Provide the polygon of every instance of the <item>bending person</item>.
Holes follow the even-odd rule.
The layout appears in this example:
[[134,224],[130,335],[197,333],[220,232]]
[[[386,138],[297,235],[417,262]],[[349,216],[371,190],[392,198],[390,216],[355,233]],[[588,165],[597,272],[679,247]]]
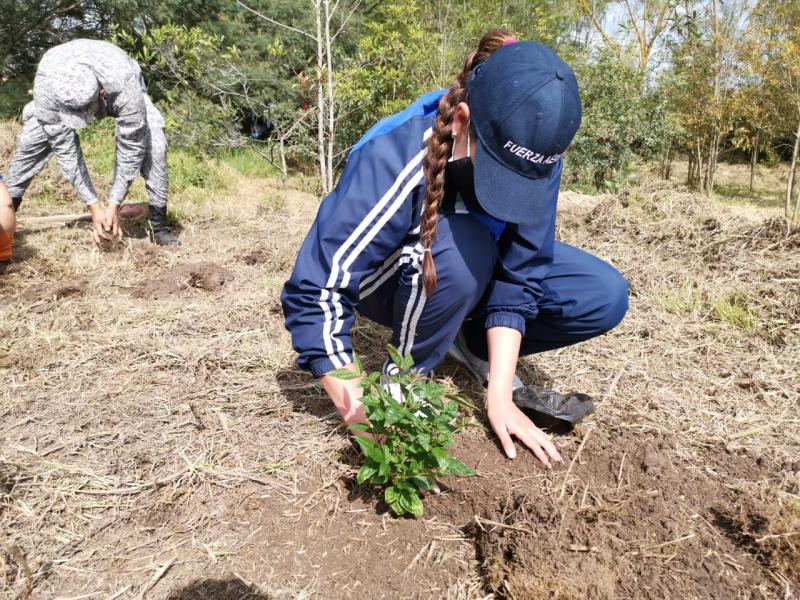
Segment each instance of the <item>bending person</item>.
[[[553,443],[512,401],[518,357],[563,347],[603,334],[619,324],[627,309],[627,282],[611,265],[577,248],[555,240],[556,207],[564,154],[578,128],[582,111],[575,74],[550,48],[536,42],[518,42],[509,31],[495,30],[486,34],[450,89],[426,94],[402,112],[378,123],[354,146],[337,187],[323,202],[298,255],[295,268],[282,293],[283,310],[300,366],[312,372],[319,380],[348,425],[366,421],[359,383],[327,375],[334,369],[354,367],[350,332],[357,310],[366,317],[393,329],[392,342],[426,374],[450,353],[487,385],[486,409],[492,427],[510,459],[516,454],[512,436],[528,446],[546,467],[561,459]],[[383,371],[390,374],[398,367],[387,360]]]
[[[148,194],[153,242],[159,245],[178,245],[167,224],[167,142],[164,132],[164,119],[148,96],[139,65],[121,49],[107,42],[92,40],[76,40],[52,48],[45,53],[38,66],[33,89],[33,100],[23,110],[23,129],[9,170],[8,185],[15,208],[19,208],[25,191],[53,154],[59,159],[63,173],[92,212],[93,238],[97,242],[120,234],[119,209],[137,175],[143,176]],[[101,208],[84,160],[77,131],[94,119],[106,116],[116,118],[116,153],[115,170],[107,208]]]

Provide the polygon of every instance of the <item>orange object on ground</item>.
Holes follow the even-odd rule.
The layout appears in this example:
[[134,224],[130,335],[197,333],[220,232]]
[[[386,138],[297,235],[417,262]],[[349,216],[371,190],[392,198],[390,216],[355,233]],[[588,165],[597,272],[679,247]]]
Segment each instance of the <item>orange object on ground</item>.
[[13,244],[14,232],[7,232],[0,230],[0,261],[10,261],[13,257]]

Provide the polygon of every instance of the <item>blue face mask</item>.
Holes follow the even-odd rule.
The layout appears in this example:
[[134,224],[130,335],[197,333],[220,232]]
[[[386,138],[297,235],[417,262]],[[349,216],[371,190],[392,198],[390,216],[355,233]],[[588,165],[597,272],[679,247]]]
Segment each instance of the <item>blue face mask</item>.
[[447,184],[453,185],[456,189],[464,204],[471,215],[486,225],[492,235],[493,239],[497,242],[505,229],[506,222],[495,218],[485,212],[481,207],[476,195],[474,181],[474,167],[468,151],[468,156],[460,159],[451,159],[447,162],[445,171]]

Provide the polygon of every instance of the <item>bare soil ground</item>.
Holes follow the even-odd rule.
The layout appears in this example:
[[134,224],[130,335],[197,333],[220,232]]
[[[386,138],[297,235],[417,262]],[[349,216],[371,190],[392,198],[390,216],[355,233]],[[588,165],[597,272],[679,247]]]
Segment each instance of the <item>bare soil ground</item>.
[[[214,199],[180,198],[183,246],[177,250],[155,248],[141,237],[130,237],[106,253],[93,248],[83,227],[21,231],[18,260],[0,280],[0,593],[6,597],[67,598],[269,599],[290,598],[512,598],[790,598],[800,586],[800,352],[800,237],[786,238],[769,211],[735,211],[671,185],[651,183],[617,196],[562,195],[559,236],[614,263],[631,281],[631,310],[621,327],[603,338],[524,361],[523,379],[563,389],[579,389],[598,398],[598,410],[576,432],[556,439],[566,462],[546,474],[527,453],[507,462],[479,416],[460,436],[453,454],[480,471],[481,477],[449,480],[441,496],[426,497],[426,514],[419,520],[393,518],[372,491],[354,485],[358,457],[317,383],[295,367],[288,335],[284,330],[278,294],[318,203],[314,196],[295,189],[281,202],[278,182],[229,176],[232,183]],[[362,321],[353,337],[371,367],[380,365],[387,332]],[[482,392],[456,364],[445,363],[439,375],[478,403]],[[64,206],[25,207],[19,217],[63,211]]]

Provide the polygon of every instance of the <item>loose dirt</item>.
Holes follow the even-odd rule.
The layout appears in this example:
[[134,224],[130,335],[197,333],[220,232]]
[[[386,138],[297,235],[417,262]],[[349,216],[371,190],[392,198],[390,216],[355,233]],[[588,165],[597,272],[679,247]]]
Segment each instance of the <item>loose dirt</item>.
[[[453,454],[480,471],[481,477],[446,480],[442,495],[426,497],[423,519],[396,519],[387,513],[378,493],[354,485],[359,459],[318,383],[296,367],[290,338],[283,327],[279,295],[296,252],[319,205],[316,196],[295,190],[284,208],[261,205],[234,182],[213,201],[178,205],[183,227],[180,250],[157,249],[144,239],[128,238],[112,253],[96,252],[82,229],[58,229],[26,234],[22,261],[12,263],[0,283],[0,596],[23,596],[30,567],[34,598],[204,599],[395,598],[463,600],[569,598],[792,598],[799,586],[800,354],[800,253],[763,214],[740,214],[672,184],[650,183],[618,196],[562,195],[558,237],[614,263],[631,283],[631,309],[620,327],[602,338],[521,361],[520,377],[526,381],[591,394],[598,408],[575,433],[555,438],[565,462],[547,472],[522,448],[516,460],[505,460],[480,414],[454,445]],[[360,320],[351,335],[368,368],[381,367],[388,332]],[[457,364],[445,361],[436,375],[480,406],[484,392]],[[248,190],[280,185],[253,179]]]
[[[760,544],[753,544],[754,557],[743,555],[740,534],[751,529],[722,519],[740,510],[741,494],[719,485],[721,479],[758,478],[760,470],[752,456],[732,454],[711,472],[675,459],[674,443],[658,434],[585,428],[572,441],[566,455],[575,459],[574,466],[564,465],[552,473],[536,477],[537,466],[529,461],[513,470],[500,462],[481,439],[464,439],[458,455],[469,464],[482,463],[489,474],[487,479],[461,480],[452,485],[448,498],[434,500],[436,510],[474,536],[485,579],[490,590],[503,597],[516,598],[731,598],[744,589],[758,589],[764,570],[784,571],[797,556],[789,541],[786,521],[797,517],[788,513],[769,520],[763,516],[774,505],[751,500],[752,511],[762,519],[762,536],[770,526],[783,545],[766,553]],[[576,459],[578,438],[587,440]],[[531,478],[520,477],[520,472],[533,474]]]
[[162,299],[167,298],[189,289],[197,289],[205,291],[214,291],[222,287],[233,278],[233,274],[228,270],[213,263],[207,262],[200,262],[184,265],[174,268],[152,278],[141,282],[132,288],[131,295],[137,298],[150,299]]

